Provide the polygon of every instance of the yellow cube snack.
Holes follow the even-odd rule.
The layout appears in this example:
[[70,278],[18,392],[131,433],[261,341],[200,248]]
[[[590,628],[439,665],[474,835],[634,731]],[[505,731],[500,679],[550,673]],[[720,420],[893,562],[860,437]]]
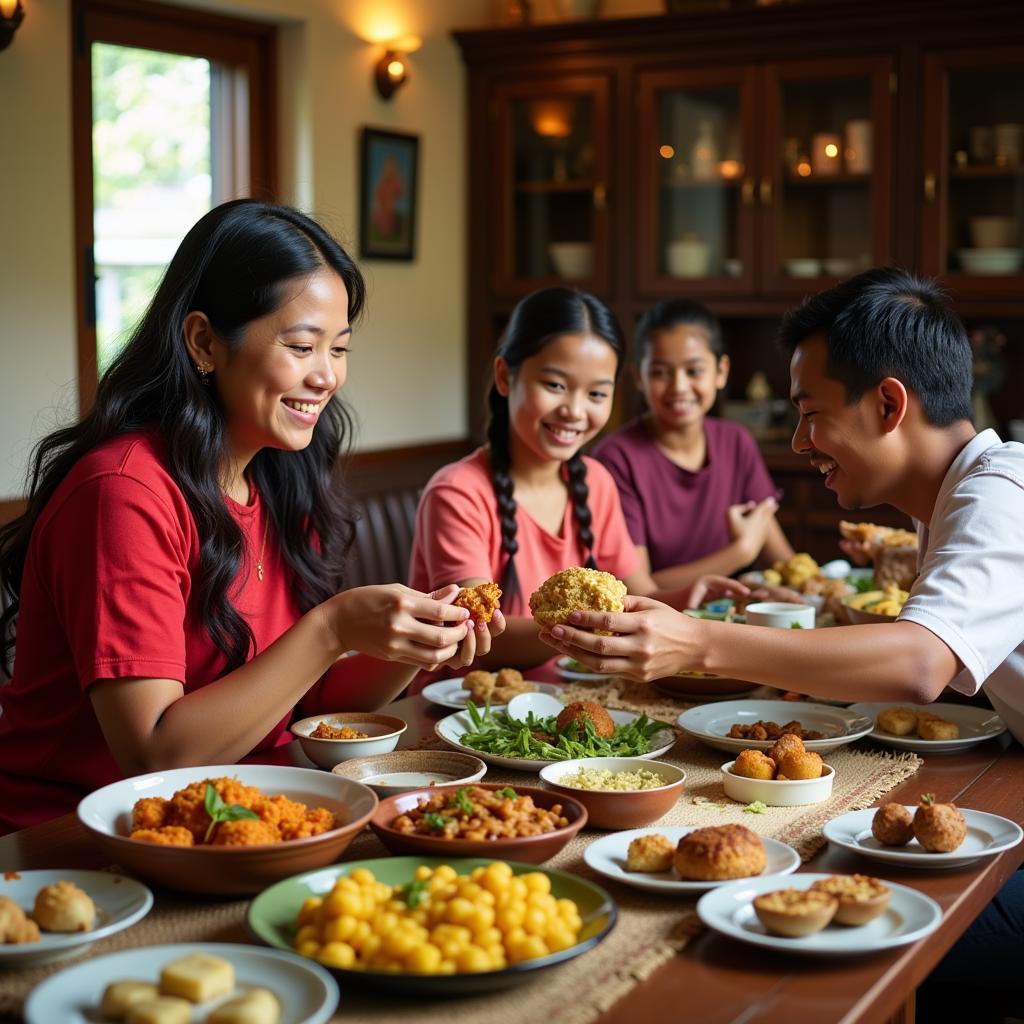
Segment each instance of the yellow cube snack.
[[182,997],[193,1002],[201,1002],[229,992],[234,988],[234,967],[229,961],[206,953],[193,953],[172,962],[162,969],[160,977],[160,992],[165,995]]
[[99,1012],[105,1020],[119,1021],[124,1019],[133,1005],[142,1001],[155,999],[160,995],[157,987],[153,983],[131,980],[122,980],[108,984],[103,993]]
[[191,1024],[191,1004],[186,1000],[171,996],[158,996],[154,998],[138,1002],[130,1008],[126,1019],[128,1024]]
[[223,1003],[211,1012],[205,1019],[206,1024],[278,1024],[281,1016],[280,1005],[276,996],[267,988],[253,988]]

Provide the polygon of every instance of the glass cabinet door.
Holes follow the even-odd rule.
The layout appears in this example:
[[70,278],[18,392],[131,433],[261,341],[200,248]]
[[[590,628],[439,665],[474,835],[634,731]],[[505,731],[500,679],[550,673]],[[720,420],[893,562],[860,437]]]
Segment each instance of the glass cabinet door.
[[493,281],[497,292],[516,297],[540,285],[563,282],[598,291],[606,289],[609,278],[607,195],[608,191],[608,82],[604,76],[575,76],[546,81],[497,86],[494,97],[495,150],[499,170],[494,177],[497,236],[494,248]]
[[637,286],[644,293],[691,292],[701,295],[717,295],[750,289],[754,279],[753,213],[755,172],[751,165],[754,148],[754,71],[727,68],[710,71],[643,72],[639,77],[639,129],[637,244]]
[[922,266],[928,273],[954,276],[957,293],[1000,293],[1012,288],[1018,294],[1024,272],[1024,48],[999,50],[967,51],[929,55],[925,66],[926,102],[931,105],[926,118],[925,165],[922,192],[925,209],[922,225]]
[[756,195],[762,212],[762,289],[769,291],[803,293],[891,259],[891,150],[890,139],[894,85],[889,58],[841,59],[766,65],[764,70],[766,102],[762,173]]

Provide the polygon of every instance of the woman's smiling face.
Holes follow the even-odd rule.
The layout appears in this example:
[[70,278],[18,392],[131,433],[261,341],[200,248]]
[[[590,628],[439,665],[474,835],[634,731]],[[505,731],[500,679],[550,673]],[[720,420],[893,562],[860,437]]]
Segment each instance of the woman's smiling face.
[[232,349],[218,340],[210,346],[214,367],[212,382],[225,410],[230,447],[235,457],[246,460],[265,447],[297,451],[309,445],[320,414],[346,379],[348,343],[351,330],[348,319],[348,294],[342,279],[333,270],[323,268],[306,277],[286,284],[288,300],[282,307],[248,324],[240,344]]
[[555,338],[536,354],[524,360],[514,372],[501,356],[496,360],[495,374],[497,390],[508,398],[510,425],[510,444],[513,460],[524,457],[536,462],[567,461],[604,427],[611,414],[618,359],[615,350],[606,342],[593,334],[567,334]]

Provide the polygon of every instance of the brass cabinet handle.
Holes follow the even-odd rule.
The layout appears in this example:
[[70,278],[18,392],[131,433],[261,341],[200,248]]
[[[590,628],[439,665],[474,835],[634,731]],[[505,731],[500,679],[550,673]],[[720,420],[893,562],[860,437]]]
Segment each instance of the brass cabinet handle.
[[924,197],[927,202],[932,203],[936,202],[937,192],[937,179],[934,173],[929,172],[925,174],[924,178],[923,187]]
[[751,179],[747,179],[743,181],[741,188],[741,200],[744,206],[753,206],[755,197],[755,182]]
[[759,190],[759,197],[760,201],[763,206],[771,206],[773,195],[773,187],[771,179],[766,177],[761,179]]
[[599,183],[594,186],[592,194],[594,208],[600,211],[604,211],[606,207],[607,193],[605,183]]

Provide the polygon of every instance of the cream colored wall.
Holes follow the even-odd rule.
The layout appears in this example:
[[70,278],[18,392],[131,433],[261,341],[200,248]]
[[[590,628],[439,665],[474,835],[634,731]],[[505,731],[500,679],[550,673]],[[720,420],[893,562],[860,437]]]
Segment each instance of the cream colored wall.
[[[361,262],[369,284],[368,313],[355,338],[347,393],[360,421],[359,448],[370,449],[458,438],[467,434],[465,391],[465,107],[463,66],[449,30],[498,22],[506,5],[500,0],[193,0],[193,6],[280,23],[281,168],[283,197],[324,220],[356,251],[358,130],[362,124],[417,133],[421,140],[415,263]],[[70,34],[68,0],[24,0],[27,15],[11,47],[0,55],[0,139],[4,140],[0,169],[0,498],[20,495],[29,452],[40,435],[77,415],[70,105]],[[406,33],[420,35],[424,46],[411,57],[409,82],[386,103],[371,85],[371,67],[382,49],[368,41]],[[658,13],[661,0],[602,0],[601,16]],[[534,0],[538,22],[562,16],[561,0]]]

